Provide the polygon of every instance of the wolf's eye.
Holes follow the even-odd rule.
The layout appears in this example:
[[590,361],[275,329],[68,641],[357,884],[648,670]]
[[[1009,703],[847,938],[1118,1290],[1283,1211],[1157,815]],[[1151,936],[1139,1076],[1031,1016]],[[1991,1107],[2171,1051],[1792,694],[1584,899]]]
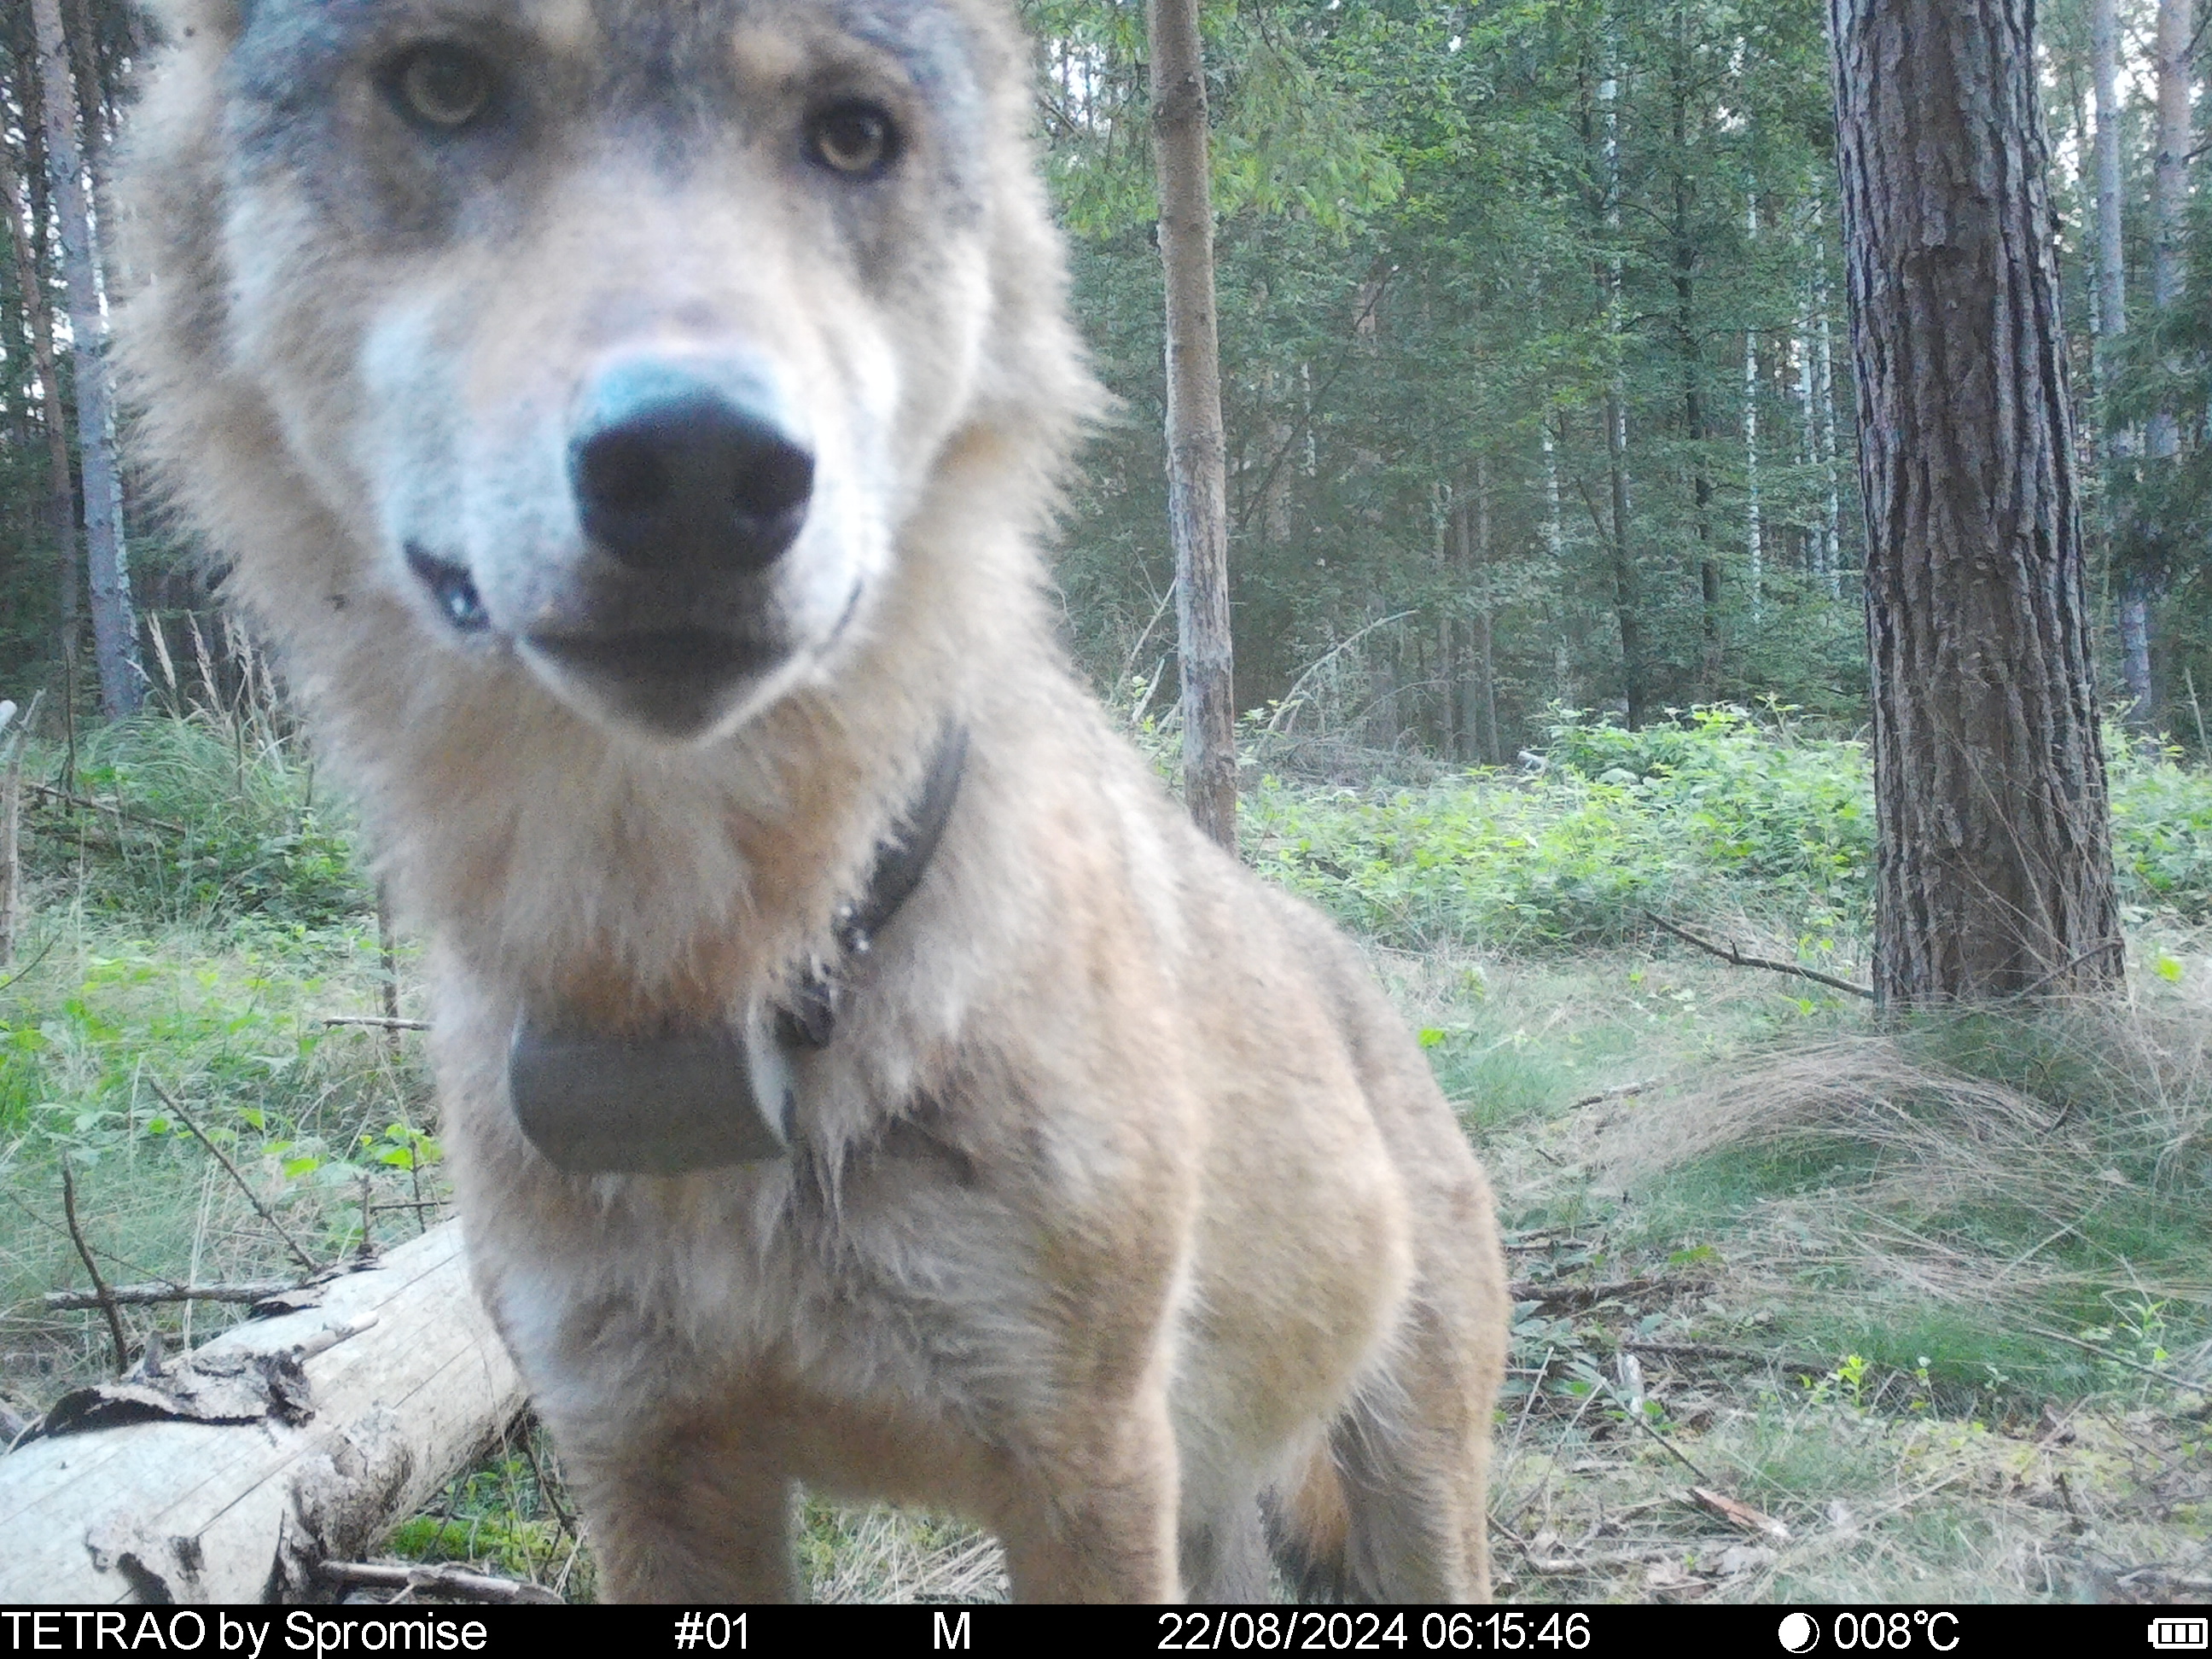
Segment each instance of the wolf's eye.
[[398,60],[390,76],[390,89],[404,113],[423,124],[443,130],[459,129],[477,117],[489,101],[492,88],[491,72],[481,58],[468,51],[448,46],[424,46],[410,52]]
[[811,153],[824,167],[851,177],[868,177],[883,171],[896,156],[899,136],[888,113],[874,105],[858,101],[837,104],[817,114],[809,125],[808,137]]

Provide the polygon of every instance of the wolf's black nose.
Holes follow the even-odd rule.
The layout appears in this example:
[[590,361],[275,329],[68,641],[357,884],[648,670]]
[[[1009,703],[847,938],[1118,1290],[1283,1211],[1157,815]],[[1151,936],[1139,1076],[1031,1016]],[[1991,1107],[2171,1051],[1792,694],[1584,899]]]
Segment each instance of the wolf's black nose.
[[811,490],[814,459],[781,416],[772,392],[742,369],[647,359],[618,364],[601,373],[587,390],[570,439],[570,472],[582,529],[610,556],[639,569],[702,574],[763,568],[784,554],[803,525]]

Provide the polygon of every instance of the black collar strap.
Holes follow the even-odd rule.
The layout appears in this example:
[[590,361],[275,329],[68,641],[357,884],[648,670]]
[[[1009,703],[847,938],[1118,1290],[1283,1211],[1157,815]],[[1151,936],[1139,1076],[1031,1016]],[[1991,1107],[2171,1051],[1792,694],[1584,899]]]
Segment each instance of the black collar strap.
[[841,907],[832,926],[838,956],[812,968],[786,1008],[755,1004],[742,1028],[647,1040],[626,1040],[542,1029],[523,1014],[513,1030],[507,1070],[510,1095],[522,1129],[541,1153],[566,1172],[676,1175],[778,1158],[788,1151],[794,1093],[792,1058],[797,1049],[825,1048],[835,1035],[844,971],[864,954],[918,885],[939,843],[958,793],[969,743],[965,727],[954,727],[942,738],[921,795],[879,846],[868,884],[855,902]]

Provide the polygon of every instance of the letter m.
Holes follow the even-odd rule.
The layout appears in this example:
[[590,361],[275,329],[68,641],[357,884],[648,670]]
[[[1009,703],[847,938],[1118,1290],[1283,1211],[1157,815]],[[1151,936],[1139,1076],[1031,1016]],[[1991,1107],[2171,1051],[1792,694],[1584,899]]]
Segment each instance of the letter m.
[[933,1648],[939,1650],[950,1649],[968,1650],[971,1648],[970,1611],[962,1611],[956,1620],[950,1620],[943,1610],[933,1612]]

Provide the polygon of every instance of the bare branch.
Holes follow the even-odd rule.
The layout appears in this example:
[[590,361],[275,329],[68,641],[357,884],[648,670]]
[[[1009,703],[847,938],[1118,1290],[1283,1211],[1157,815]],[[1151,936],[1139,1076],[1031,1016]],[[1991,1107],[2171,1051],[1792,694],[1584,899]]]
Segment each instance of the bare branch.
[[158,1081],[149,1077],[146,1080],[160,1099],[183,1124],[222,1164],[258,1214],[277,1232],[295,1260],[311,1274],[319,1272],[322,1267],[304,1249],[261,1200],[234,1163],[198,1127],[181,1106]]
[[1872,988],[1792,963],[1744,954],[1732,941],[1722,946],[1666,921],[1648,911],[1643,912],[1647,920],[1664,932],[1734,965],[1767,970],[1800,977],[1870,1000],[1874,994]]
[[419,1595],[450,1596],[459,1600],[497,1604],[531,1605],[562,1605],[562,1597],[543,1585],[478,1574],[443,1565],[412,1565],[325,1561],[316,1566],[317,1575],[331,1583],[394,1589]]
[[61,1164],[63,1198],[68,1232],[94,1284],[93,1302],[100,1308],[106,1318],[114,1346],[116,1370],[119,1375],[129,1364],[129,1346],[114,1297],[100,1273],[92,1252],[86,1242],[76,1215],[72,1171],[65,1157]]
[[44,1305],[59,1310],[73,1310],[112,1304],[127,1305],[149,1305],[195,1300],[247,1304],[303,1287],[301,1281],[282,1279],[206,1285],[191,1285],[165,1281],[105,1286],[103,1291],[55,1291],[44,1293]]

